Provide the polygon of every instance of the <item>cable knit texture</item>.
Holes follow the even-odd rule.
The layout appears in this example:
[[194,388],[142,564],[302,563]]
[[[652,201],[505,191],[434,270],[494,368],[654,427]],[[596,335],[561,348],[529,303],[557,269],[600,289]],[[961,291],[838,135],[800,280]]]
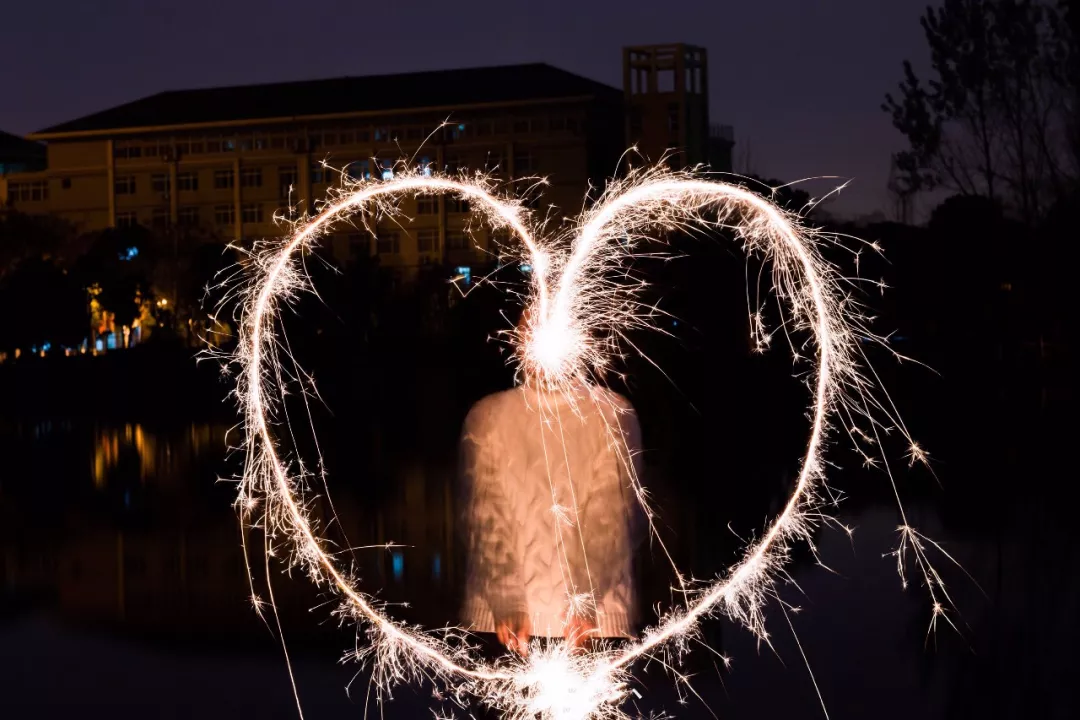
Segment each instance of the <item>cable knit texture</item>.
[[486,397],[473,407],[466,420],[461,445],[461,472],[468,567],[463,621],[473,631],[494,632],[496,623],[519,613],[529,613],[534,636],[562,636],[570,597],[587,596],[601,637],[629,637],[637,613],[632,561],[642,523],[628,467],[639,468],[640,429],[632,407],[624,398],[607,390],[579,388],[573,403],[560,393],[542,393],[521,387]]

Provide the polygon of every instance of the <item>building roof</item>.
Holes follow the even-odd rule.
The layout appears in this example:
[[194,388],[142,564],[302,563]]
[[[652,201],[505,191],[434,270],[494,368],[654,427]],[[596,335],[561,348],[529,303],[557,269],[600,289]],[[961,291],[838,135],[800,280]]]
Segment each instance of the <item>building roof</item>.
[[0,130],[0,161],[8,161],[19,160],[23,161],[44,160],[45,154],[45,147],[41,144]]
[[487,104],[499,104],[567,97],[602,96],[621,101],[622,92],[612,87],[543,63],[370,76],[346,77],[318,80],[163,92],[38,131],[30,136],[44,139],[48,136],[130,130],[141,128],[312,116]]

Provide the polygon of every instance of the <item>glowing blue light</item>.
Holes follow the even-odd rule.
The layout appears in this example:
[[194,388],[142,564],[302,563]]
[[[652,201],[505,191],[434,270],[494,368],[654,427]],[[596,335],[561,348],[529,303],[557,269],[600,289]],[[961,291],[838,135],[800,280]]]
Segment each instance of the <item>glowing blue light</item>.
[[116,333],[111,333],[107,336],[106,345],[107,349],[111,350],[116,349]]
[[432,170],[430,158],[427,156],[422,156],[420,164],[422,168],[422,174],[426,177],[430,177],[432,174]]
[[404,558],[402,552],[394,552],[392,555],[392,570],[394,579],[399,581],[403,579],[404,565]]
[[460,131],[464,131],[465,129],[465,125],[466,124],[462,123],[458,125],[458,130]]
[[463,280],[465,285],[471,284],[471,266],[458,266],[455,270],[456,274]]
[[99,352],[104,351],[104,344],[102,339],[98,338],[95,342],[95,350]]
[[437,580],[441,578],[441,556],[439,553],[435,553],[432,564],[432,571],[433,577]]
[[42,351],[47,352],[51,351],[51,344],[50,342],[46,342],[41,346]]
[[138,256],[139,252],[137,247],[132,246],[124,250],[119,253],[119,259],[122,261],[129,261],[133,259]]
[[523,273],[529,274],[532,272],[532,268],[531,264],[524,263],[519,267]]

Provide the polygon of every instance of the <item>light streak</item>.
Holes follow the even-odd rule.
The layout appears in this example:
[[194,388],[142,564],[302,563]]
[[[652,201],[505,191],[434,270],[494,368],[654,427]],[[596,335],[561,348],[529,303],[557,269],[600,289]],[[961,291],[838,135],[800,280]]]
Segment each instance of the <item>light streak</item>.
[[[841,416],[853,442],[880,447],[879,433],[896,426],[910,444],[910,460],[925,460],[926,454],[908,435],[887,395],[879,399],[867,374],[859,338],[873,337],[837,270],[822,258],[819,245],[829,238],[802,226],[796,217],[743,187],[698,176],[656,169],[641,171],[611,185],[573,229],[550,239],[541,237],[528,211],[518,201],[500,196],[484,176],[444,176],[407,168],[390,180],[349,182],[312,217],[295,221],[293,232],[281,242],[264,243],[250,253],[254,278],[245,288],[236,361],[242,369],[237,390],[244,416],[246,461],[237,503],[243,518],[264,531],[267,555],[284,544],[289,565],[303,567],[315,583],[333,588],[342,598],[341,614],[361,622],[369,642],[355,652],[357,659],[370,661],[379,691],[424,677],[441,685],[457,702],[479,701],[512,718],[574,719],[620,717],[632,663],[661,652],[681,654],[696,637],[701,620],[721,614],[743,625],[766,642],[765,609],[797,541],[812,545],[812,531],[827,521],[823,450],[833,416]],[[668,611],[642,637],[621,648],[603,647],[581,655],[562,643],[534,644],[527,656],[483,662],[474,657],[465,632],[446,628],[439,637],[390,619],[378,602],[357,589],[354,576],[335,559],[309,510],[306,476],[299,458],[289,459],[273,428],[287,424],[282,406],[285,390],[279,354],[287,351],[277,330],[280,310],[307,286],[300,258],[336,223],[360,212],[395,218],[401,198],[421,193],[454,195],[469,200],[486,223],[513,231],[523,249],[515,254],[532,268],[525,324],[510,334],[523,383],[575,397],[574,388],[592,387],[633,344],[627,333],[636,328],[654,329],[658,310],[639,301],[643,283],[633,279],[627,267],[635,252],[662,233],[695,227],[729,230],[749,253],[771,262],[773,290],[788,313],[783,326],[795,357],[814,357],[810,430],[797,481],[782,511],[736,563],[712,583],[692,592],[676,567],[686,604]],[[932,623],[945,614],[938,596],[948,599],[943,582],[926,557],[924,538],[909,526],[902,507],[897,569],[905,577],[904,556],[910,551],[932,598]],[[759,312],[751,312],[752,334],[762,351],[771,340]],[[634,490],[652,526],[645,490],[634,476]],[[807,332],[807,347],[795,348],[792,332]],[[556,503],[552,506],[571,519],[573,511]],[[628,452],[620,452],[621,461],[632,467]],[[592,392],[594,403],[611,396]],[[859,418],[869,431],[857,430]]]

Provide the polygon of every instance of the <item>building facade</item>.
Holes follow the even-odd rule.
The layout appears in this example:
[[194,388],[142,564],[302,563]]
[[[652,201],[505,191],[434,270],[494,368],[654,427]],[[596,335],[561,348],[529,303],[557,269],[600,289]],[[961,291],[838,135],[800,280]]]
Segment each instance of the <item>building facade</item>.
[[[655,161],[668,152],[677,168],[707,162],[717,141],[709,132],[705,49],[675,45],[627,48],[624,54],[624,91],[544,64],[522,65],[166,92],[41,130],[27,139],[47,146],[47,168],[0,176],[0,196],[9,208],[28,213],[49,213],[67,220],[78,234],[136,224],[155,229],[182,255],[191,237],[243,240],[284,234],[287,225],[274,219],[312,211],[343,178],[386,178],[401,170],[403,162],[444,172],[479,171],[491,174],[516,193],[533,187],[530,205],[553,221],[578,213],[586,193],[614,174],[629,138]],[[404,222],[386,222],[367,230],[360,223],[335,228],[327,243],[338,262],[374,254],[385,267],[412,268],[438,263],[465,265],[494,260],[495,237],[472,216],[466,203],[447,197],[417,197],[403,203]]]
[[[548,181],[536,206],[541,212],[576,211],[590,183],[613,173],[623,141],[609,130],[621,126],[622,98],[618,90],[544,64],[164,93],[33,133],[30,139],[47,143],[48,169],[7,176],[2,189],[10,207],[29,213],[50,213],[68,220],[78,233],[138,224],[161,231],[199,226],[228,241],[280,235],[286,226],[274,218],[311,210],[346,175],[354,178],[389,177],[402,170],[402,160],[438,171],[484,171],[514,186],[531,186],[538,176]],[[338,260],[374,253],[387,266],[412,267],[441,261],[456,264],[483,261],[492,248],[491,234],[471,217],[466,203],[447,197],[418,197],[401,208],[411,222],[384,224],[371,233],[347,225],[336,229],[329,242]]]

